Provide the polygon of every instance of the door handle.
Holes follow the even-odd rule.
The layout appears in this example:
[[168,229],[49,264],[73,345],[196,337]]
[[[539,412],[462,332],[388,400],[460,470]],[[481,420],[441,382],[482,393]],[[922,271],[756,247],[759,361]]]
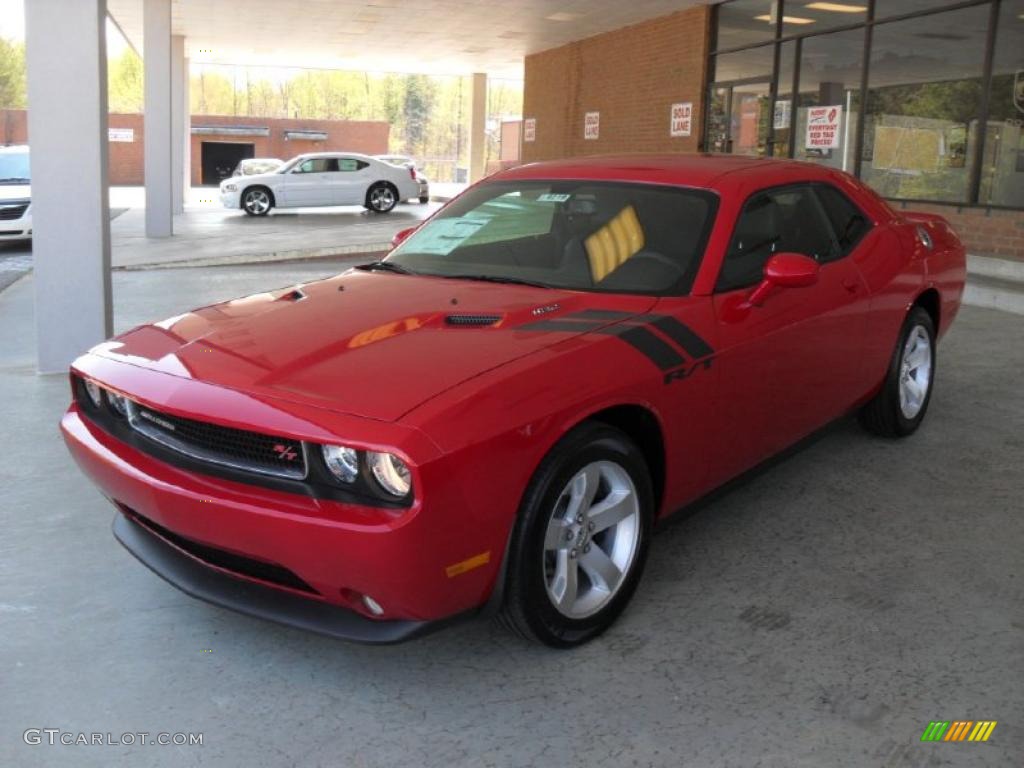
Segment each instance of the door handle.
[[841,282],[842,286],[850,293],[856,293],[859,288],[859,284],[856,280],[849,278],[844,278]]

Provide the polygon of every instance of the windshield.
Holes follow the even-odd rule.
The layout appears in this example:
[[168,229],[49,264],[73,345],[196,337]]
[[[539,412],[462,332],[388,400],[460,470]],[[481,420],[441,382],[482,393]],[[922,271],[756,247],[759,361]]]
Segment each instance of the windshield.
[[0,183],[13,183],[26,184],[30,182],[29,152],[16,152],[14,153],[0,153]]
[[272,160],[245,160],[240,165],[240,170],[243,175],[254,175],[271,172],[281,165],[280,161]]
[[513,280],[575,290],[681,296],[689,291],[713,221],[717,198],[708,191],[639,184],[557,180],[537,182],[494,182],[471,189],[442,210],[387,257],[387,261],[416,273],[448,277]]

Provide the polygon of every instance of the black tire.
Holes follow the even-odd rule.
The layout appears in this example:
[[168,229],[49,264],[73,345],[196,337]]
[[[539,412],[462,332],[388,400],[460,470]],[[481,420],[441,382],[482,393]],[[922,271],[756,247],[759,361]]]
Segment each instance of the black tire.
[[[559,648],[573,647],[594,639],[613,623],[631,599],[643,572],[654,513],[654,495],[649,471],[641,451],[623,432],[598,422],[585,422],[564,436],[544,459],[528,486],[520,508],[508,555],[508,567],[502,607],[497,618],[504,626],[526,638]],[[549,526],[556,515],[561,515],[559,504],[570,481],[596,462],[614,465],[625,471],[636,493],[639,513],[628,530],[637,532],[625,541],[627,547],[634,541],[631,558],[617,586],[593,614],[573,619],[557,608],[547,586],[547,573],[552,555],[545,542]],[[590,556],[591,546],[611,547],[615,539],[598,540],[603,533],[619,536],[621,528],[609,529],[587,540],[586,553]],[[579,570],[583,574],[583,555],[576,554]],[[586,588],[593,589],[594,582],[582,575]],[[603,498],[600,489],[595,498],[599,501]]]
[[241,198],[241,206],[245,213],[251,216],[266,216],[274,205],[274,200],[273,195],[270,190],[265,187],[259,186],[254,186],[243,191]]
[[397,189],[391,184],[387,182],[377,182],[369,187],[364,204],[367,209],[375,213],[387,213],[394,209],[399,202],[399,194]]
[[425,204],[429,202],[429,197],[427,196],[420,196],[418,199],[420,204]]
[[[934,386],[936,363],[935,327],[931,317],[921,306],[914,306],[908,313],[900,332],[882,388],[861,410],[858,415],[861,425],[870,432],[887,437],[905,437],[917,430],[926,414]],[[908,340],[919,329],[927,336],[929,365],[923,401],[908,415],[901,404],[901,381],[908,372],[904,370],[904,358]]]

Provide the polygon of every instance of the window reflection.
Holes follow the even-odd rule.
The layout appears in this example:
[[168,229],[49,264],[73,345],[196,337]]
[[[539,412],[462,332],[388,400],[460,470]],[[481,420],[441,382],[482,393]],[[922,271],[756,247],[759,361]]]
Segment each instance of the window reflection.
[[867,113],[861,176],[885,197],[961,202],[968,199],[970,180],[969,160],[973,155],[982,84],[982,57],[989,13],[987,5],[876,26],[872,42]]

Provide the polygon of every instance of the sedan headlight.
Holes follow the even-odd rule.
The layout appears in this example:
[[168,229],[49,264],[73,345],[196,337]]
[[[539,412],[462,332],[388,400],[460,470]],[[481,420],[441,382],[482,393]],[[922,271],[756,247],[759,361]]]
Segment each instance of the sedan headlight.
[[367,455],[367,462],[375,479],[385,491],[396,497],[404,497],[409,493],[411,486],[411,475],[407,466],[401,459],[391,453],[369,451]]
[[347,484],[351,484],[357,479],[359,471],[359,459],[358,452],[354,449],[346,446],[336,445],[323,445],[321,448],[324,461],[331,474],[338,480]]

